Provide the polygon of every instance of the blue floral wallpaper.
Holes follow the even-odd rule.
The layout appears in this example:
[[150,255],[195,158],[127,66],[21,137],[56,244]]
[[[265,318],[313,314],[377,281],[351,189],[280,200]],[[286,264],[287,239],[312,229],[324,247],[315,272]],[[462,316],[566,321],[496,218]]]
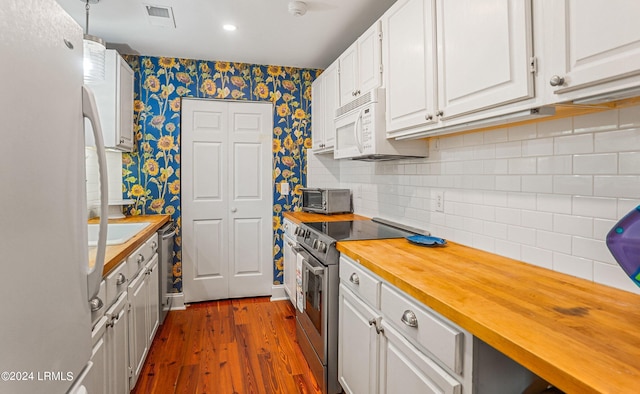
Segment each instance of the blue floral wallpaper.
[[[317,70],[216,61],[206,61],[161,57],[125,56],[135,73],[134,106],[134,126],[136,145],[135,152],[123,154],[123,197],[135,200],[128,213],[132,215],[155,214],[169,214],[180,228],[175,241],[173,272],[175,292],[182,292],[180,188],[180,106],[182,97],[195,97],[237,100],[270,101],[274,103],[273,156],[273,230],[274,284],[281,284],[283,277],[282,229],[282,212],[299,210],[301,189],[306,183],[306,149],[311,148],[311,84],[321,71]],[[281,196],[274,186],[284,181],[289,182],[292,192],[289,196]]]

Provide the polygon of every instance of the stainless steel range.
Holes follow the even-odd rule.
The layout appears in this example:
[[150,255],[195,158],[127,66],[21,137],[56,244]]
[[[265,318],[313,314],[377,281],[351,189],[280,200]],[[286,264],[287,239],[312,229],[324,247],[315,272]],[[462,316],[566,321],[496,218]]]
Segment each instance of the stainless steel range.
[[298,289],[296,313],[298,342],[324,394],[341,393],[342,389],[338,382],[337,370],[338,350],[338,319],[339,253],[336,248],[336,241],[345,241],[392,238],[402,238],[422,231],[406,227],[402,229],[390,226],[391,222],[376,219],[368,220],[309,223],[301,223],[296,232],[298,244],[302,247],[298,250],[297,263]]

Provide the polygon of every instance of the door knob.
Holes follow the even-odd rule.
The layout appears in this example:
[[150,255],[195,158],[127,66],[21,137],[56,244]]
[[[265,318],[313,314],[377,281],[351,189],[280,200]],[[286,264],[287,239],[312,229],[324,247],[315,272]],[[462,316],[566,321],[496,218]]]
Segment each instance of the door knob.
[[233,213],[237,212],[237,208],[233,207],[235,208],[231,208],[231,212]]

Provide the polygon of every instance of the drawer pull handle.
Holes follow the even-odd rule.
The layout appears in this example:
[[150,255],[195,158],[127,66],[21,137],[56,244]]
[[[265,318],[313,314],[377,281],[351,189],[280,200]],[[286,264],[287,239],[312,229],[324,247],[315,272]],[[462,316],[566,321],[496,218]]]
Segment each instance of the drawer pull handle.
[[418,327],[418,321],[416,316],[414,312],[410,310],[405,310],[405,311],[402,316],[401,321],[405,324],[410,327]]
[[126,278],[124,274],[120,273],[117,278],[116,285],[120,286],[126,282]]
[[360,281],[359,282],[359,277],[356,273],[352,273],[349,279],[349,281],[355,285],[359,285]]
[[100,298],[96,297],[94,297],[94,298],[90,300],[90,308],[91,312],[96,312],[100,310],[104,305],[102,300]]

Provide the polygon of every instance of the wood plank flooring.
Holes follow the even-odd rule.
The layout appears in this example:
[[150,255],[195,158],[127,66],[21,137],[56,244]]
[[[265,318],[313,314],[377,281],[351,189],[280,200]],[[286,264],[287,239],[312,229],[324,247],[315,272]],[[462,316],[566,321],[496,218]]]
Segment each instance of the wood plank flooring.
[[133,394],[168,393],[230,393],[305,393],[320,393],[319,388],[303,356],[296,340],[295,327],[295,311],[289,301],[270,301],[268,297],[216,301],[192,304],[184,311],[171,311],[157,333]]

